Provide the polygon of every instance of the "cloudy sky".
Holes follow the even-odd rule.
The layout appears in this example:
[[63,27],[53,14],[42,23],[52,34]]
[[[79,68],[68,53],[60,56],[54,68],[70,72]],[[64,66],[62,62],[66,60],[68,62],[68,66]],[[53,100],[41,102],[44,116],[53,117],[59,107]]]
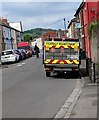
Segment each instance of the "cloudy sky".
[[69,21],[73,18],[75,13],[81,2],[81,1],[78,2],[75,0],[77,2],[69,1],[62,1],[62,0],[57,2],[55,1],[51,2],[47,1],[43,1],[43,2],[39,0],[39,2],[31,1],[29,1],[21,2],[21,0],[20,1],[20,2],[14,0],[12,1],[14,2],[8,0],[7,2],[3,0],[2,4],[2,8],[1,13],[2,16],[7,18],[9,22],[17,22],[21,21],[23,26],[23,30],[26,30],[34,28],[44,28],[61,29],[65,29],[64,26],[64,19],[63,21],[64,17],[66,21],[66,27],[68,22]]

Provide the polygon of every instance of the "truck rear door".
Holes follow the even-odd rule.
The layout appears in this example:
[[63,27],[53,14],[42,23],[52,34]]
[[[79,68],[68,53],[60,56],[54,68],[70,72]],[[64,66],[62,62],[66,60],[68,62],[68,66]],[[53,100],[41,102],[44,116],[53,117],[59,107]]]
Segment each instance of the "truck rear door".
[[49,41],[45,41],[44,44],[44,64],[79,64],[79,42],[68,42],[70,41],[65,42],[57,41],[59,42],[55,41],[56,42]]

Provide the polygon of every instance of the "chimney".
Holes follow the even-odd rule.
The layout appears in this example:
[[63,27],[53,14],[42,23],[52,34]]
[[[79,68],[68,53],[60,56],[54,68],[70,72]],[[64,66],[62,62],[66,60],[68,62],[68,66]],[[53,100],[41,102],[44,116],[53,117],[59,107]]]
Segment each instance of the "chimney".
[[1,17],[0,20],[1,23],[8,25],[8,22],[6,18]]

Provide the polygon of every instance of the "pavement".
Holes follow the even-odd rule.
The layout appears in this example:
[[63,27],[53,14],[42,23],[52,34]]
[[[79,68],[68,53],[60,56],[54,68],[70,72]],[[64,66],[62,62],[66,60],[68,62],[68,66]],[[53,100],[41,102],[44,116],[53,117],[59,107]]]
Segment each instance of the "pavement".
[[98,88],[99,84],[97,83],[91,83],[88,76],[85,74],[86,62],[85,60],[82,60],[81,66],[82,74],[81,82],[82,86],[80,87],[81,93],[80,93],[78,98],[75,103],[75,104],[72,109],[70,113],[69,117],[66,115],[65,114],[64,118],[95,118],[98,119],[98,114],[96,113],[98,113],[97,109],[98,111],[98,106],[97,106],[98,104],[97,99],[98,101],[97,97],[98,99],[97,95],[98,97]]
[[55,117],[56,118],[79,118],[77,119],[82,118],[84,118],[89,119],[87,118],[92,118],[96,120],[98,120],[98,113],[97,115],[98,105],[97,107],[98,103],[97,100],[98,92],[97,94],[99,85],[98,83],[91,83],[88,76],[86,74],[85,69],[86,65],[85,60],[82,60],[81,67],[81,71],[82,75],[81,79],[78,79],[77,85],[75,89],[73,91],[70,96],[65,103],[58,112]]
[[2,69],[0,67],[0,120],[2,117]]
[[97,118],[97,83],[92,84],[89,82],[89,78],[88,77],[85,77],[81,79],[84,81],[84,86],[82,88],[81,93],[72,111],[69,117],[70,118]]

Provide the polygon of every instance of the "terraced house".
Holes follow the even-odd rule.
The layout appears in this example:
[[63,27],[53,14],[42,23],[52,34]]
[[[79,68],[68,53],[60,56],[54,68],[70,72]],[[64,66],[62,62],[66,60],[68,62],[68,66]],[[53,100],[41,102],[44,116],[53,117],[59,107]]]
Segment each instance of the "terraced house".
[[96,74],[99,75],[99,28],[98,24],[99,20],[99,0],[94,0],[93,2],[89,2],[89,0],[86,0],[86,2],[82,2],[76,12],[74,16],[78,18],[80,21],[81,27],[81,31],[82,47],[83,51],[85,51],[86,59],[86,70],[90,77],[90,80],[94,79],[94,83],[95,81],[95,76]]
[[3,18],[0,18],[0,55],[2,50],[15,49],[17,48],[17,44],[18,42],[22,41],[22,31],[14,28],[15,27],[11,27],[8,22],[7,19]]

